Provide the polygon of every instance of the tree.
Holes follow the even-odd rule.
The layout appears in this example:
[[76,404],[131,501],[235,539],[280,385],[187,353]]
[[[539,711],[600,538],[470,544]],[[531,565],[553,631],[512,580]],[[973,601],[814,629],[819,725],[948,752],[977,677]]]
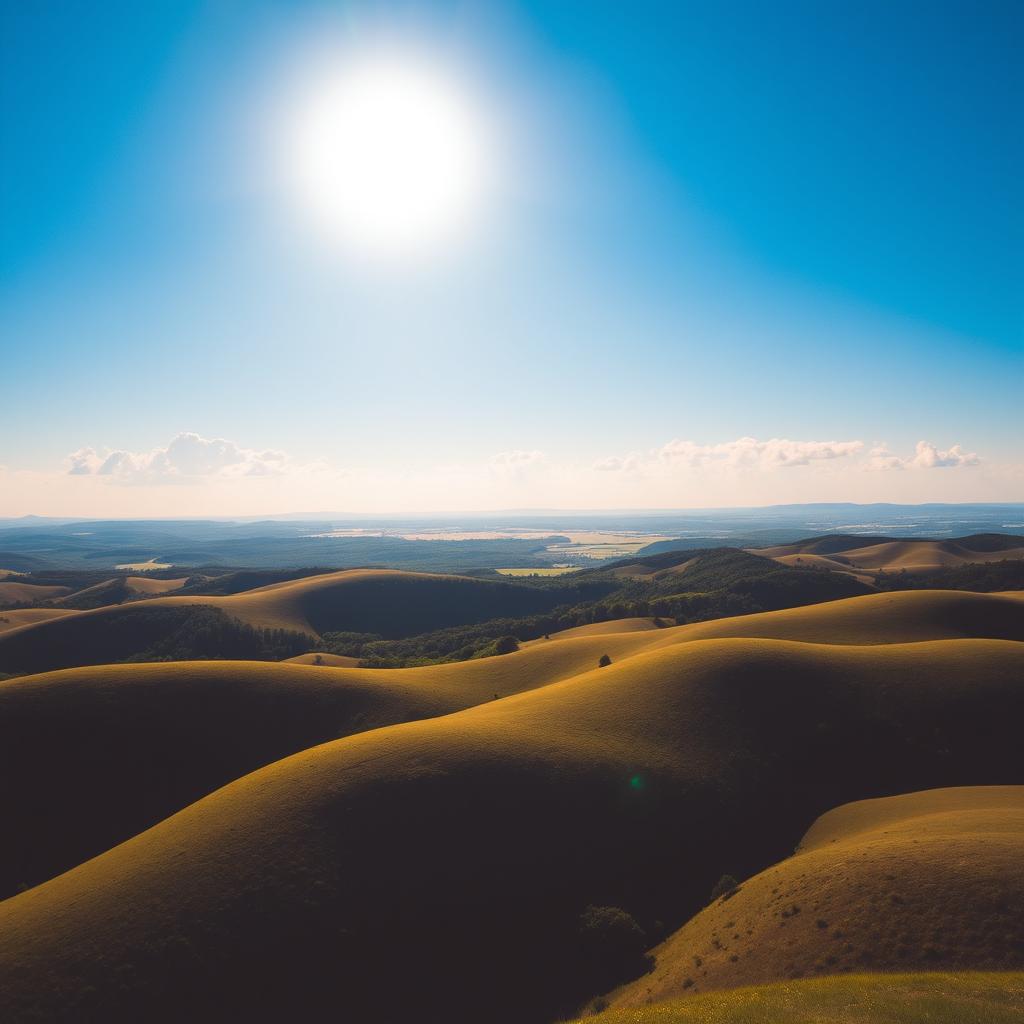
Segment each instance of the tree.
[[519,648],[519,641],[513,636],[504,636],[495,641],[495,653],[501,655],[516,652]]

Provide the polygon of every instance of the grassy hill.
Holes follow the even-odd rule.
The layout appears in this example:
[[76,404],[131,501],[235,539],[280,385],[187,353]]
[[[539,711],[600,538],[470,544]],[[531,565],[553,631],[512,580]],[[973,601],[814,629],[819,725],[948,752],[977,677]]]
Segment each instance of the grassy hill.
[[590,672],[606,654],[616,666],[640,655],[711,638],[748,637],[798,640],[822,644],[872,644],[963,637],[974,627],[978,636],[1024,637],[1024,604],[1011,597],[917,593],[871,596],[833,604],[661,629],[646,619],[594,624],[530,643],[521,652],[494,658],[413,669],[352,670],[352,662],[307,654],[279,664],[245,662],[99,666],[42,674],[0,685],[0,812],[12,825],[0,856],[0,894],[11,893],[21,883],[33,884],[115,844],[238,776],[309,746],[379,726],[441,715]]
[[978,638],[1024,640],[1024,594],[979,594],[955,591],[910,591],[879,594],[771,612],[737,616],[689,624],[661,633],[660,642],[729,637],[759,637],[831,644],[863,644],[908,642],[937,639]]
[[313,655],[279,664],[244,662],[176,662],[146,665],[93,666],[40,674],[0,683],[0,814],[9,825],[5,842],[0,848],[0,898],[59,873],[135,834],[235,778],[302,749],[359,731],[445,714],[567,678],[593,668],[606,649],[627,658],[637,646],[625,635],[561,643],[500,659],[404,670],[353,670],[352,666],[312,666]]
[[[340,1012],[367,1023],[411,1019],[529,1024],[567,1011],[601,987],[595,973],[594,934],[580,931],[589,906],[625,908],[649,935],[682,922],[699,907],[723,870],[746,876],[779,859],[810,820],[842,802],[920,788],[1000,782],[1024,772],[1019,740],[1024,644],[997,640],[952,640],[862,647],[747,639],[680,642],[615,656],[608,668],[571,669],[561,681],[437,718],[365,732],[301,751],[230,783],[118,847],[0,905],[0,1016],[10,1019],[182,1020],[200,1008],[211,1019],[281,1020]],[[479,671],[489,687],[498,666],[514,680],[533,658],[584,644],[588,658],[615,637],[558,640],[508,657],[434,669],[436,678]],[[622,635],[624,644],[662,643],[668,630]],[[314,681],[345,670],[307,668]],[[51,748],[56,777],[63,756],[60,742]],[[76,757],[66,757],[66,773],[79,770]]]
[[1017,1024],[1024,1016],[1024,975],[1020,972],[939,972],[916,974],[861,974],[758,986],[694,996],[641,1007],[613,1010],[585,1018],[595,1024],[810,1024],[1002,1024]]
[[[28,672],[141,658],[154,661],[164,657],[286,657],[303,651],[325,630],[347,630],[397,638],[462,623],[472,623],[507,615],[519,616],[549,610],[559,598],[551,591],[527,585],[462,577],[407,573],[389,570],[352,570],[285,581],[227,596],[169,596],[125,605],[101,607],[74,617],[47,621],[8,631],[0,638],[0,672]],[[274,643],[266,643],[245,631],[275,632]]]
[[119,604],[136,599],[157,596],[180,590],[186,584],[186,578],[163,578],[136,576],[119,576],[82,589],[61,597],[57,602],[60,607],[84,610]]
[[1024,537],[1015,535],[981,534],[952,540],[917,539],[895,540],[883,537],[835,537],[813,538],[792,544],[754,550],[750,553],[772,558],[790,567],[801,566],[845,572],[866,572],[871,575],[883,572],[928,573],[944,569],[1009,560],[1024,561]]
[[1024,785],[933,790],[845,805],[823,815],[803,838],[796,855],[756,875],[712,903],[654,951],[655,970],[610,996],[612,1006],[638,1006],[701,991],[851,971],[1021,969],[1024,961]]
[[33,604],[47,602],[65,595],[71,591],[63,587],[37,585],[15,579],[0,580],[0,608],[6,605],[14,605]]
[[53,608],[21,608],[17,609],[0,609],[0,632],[19,628],[31,624],[75,614],[73,611]]

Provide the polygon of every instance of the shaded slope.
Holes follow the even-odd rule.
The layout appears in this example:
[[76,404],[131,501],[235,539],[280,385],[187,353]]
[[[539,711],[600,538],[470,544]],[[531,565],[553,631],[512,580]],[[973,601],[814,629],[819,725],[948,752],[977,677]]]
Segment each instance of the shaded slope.
[[[1024,646],[1013,642],[965,640],[862,648],[720,639],[650,651],[574,678],[438,719],[364,733],[302,752],[238,780],[92,862],[0,904],[0,1017],[181,1020],[201,1008],[207,1019],[280,1020],[340,1012],[366,1023],[412,1019],[527,1023],[551,1018],[597,987],[578,939],[579,914],[589,903],[623,906],[646,924],[656,916],[671,923],[692,910],[726,865],[745,874],[780,856],[807,821],[839,802],[887,792],[959,783],[986,784],[1022,773],[1018,726],[1024,707]],[[861,757],[869,733],[872,757]]]
[[806,835],[796,855],[745,881],[734,894],[716,900],[654,951],[655,971],[638,979],[610,998],[614,1006],[637,1006],[688,993],[824,974],[870,970],[1021,969],[1024,963],[1024,785],[934,790],[847,805],[823,815]]
[[522,615],[548,609],[559,599],[551,592],[529,586],[459,577],[408,573],[385,570],[353,570],[288,581],[229,596],[164,596],[128,605],[91,610],[71,621],[44,623],[7,633],[0,642],[0,671],[24,672],[120,661],[140,654],[166,637],[187,614],[186,608],[209,607],[244,625],[259,630],[282,630],[314,637],[324,630],[375,633],[383,637],[401,637],[451,625],[477,622],[504,615]]
[[5,823],[5,841],[0,846],[0,898],[59,873],[119,843],[233,779],[304,748],[359,731],[444,714],[569,677],[594,667],[605,648],[626,657],[636,645],[626,637],[573,641],[490,660],[404,670],[357,670],[284,662],[180,662],[145,665],[96,666],[46,673],[0,683],[0,817]]
[[913,974],[864,974],[775,984],[693,996],[647,1006],[611,1010],[585,1020],[600,1024],[819,1024],[1007,1024],[1017,1024],[1024,1016],[1024,974],[1017,972],[968,972]]

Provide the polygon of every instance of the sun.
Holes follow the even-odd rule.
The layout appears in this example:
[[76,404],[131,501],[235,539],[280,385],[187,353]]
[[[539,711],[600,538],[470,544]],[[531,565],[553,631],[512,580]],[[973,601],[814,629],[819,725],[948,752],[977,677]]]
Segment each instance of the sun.
[[344,64],[316,84],[300,107],[289,147],[292,185],[308,217],[328,233],[361,250],[385,252],[406,251],[431,245],[459,230],[480,198],[484,178],[483,142],[479,118],[465,94],[439,70],[405,57],[377,57]]

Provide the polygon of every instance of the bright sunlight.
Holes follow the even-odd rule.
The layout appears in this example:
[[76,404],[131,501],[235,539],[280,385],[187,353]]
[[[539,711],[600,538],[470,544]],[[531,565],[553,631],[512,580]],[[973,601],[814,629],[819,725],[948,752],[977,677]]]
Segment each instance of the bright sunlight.
[[363,252],[404,252],[432,245],[458,231],[479,199],[483,175],[483,148],[479,121],[466,96],[440,70],[404,57],[376,57],[343,66],[311,89],[296,118],[290,153],[293,186],[307,215],[328,234]]

